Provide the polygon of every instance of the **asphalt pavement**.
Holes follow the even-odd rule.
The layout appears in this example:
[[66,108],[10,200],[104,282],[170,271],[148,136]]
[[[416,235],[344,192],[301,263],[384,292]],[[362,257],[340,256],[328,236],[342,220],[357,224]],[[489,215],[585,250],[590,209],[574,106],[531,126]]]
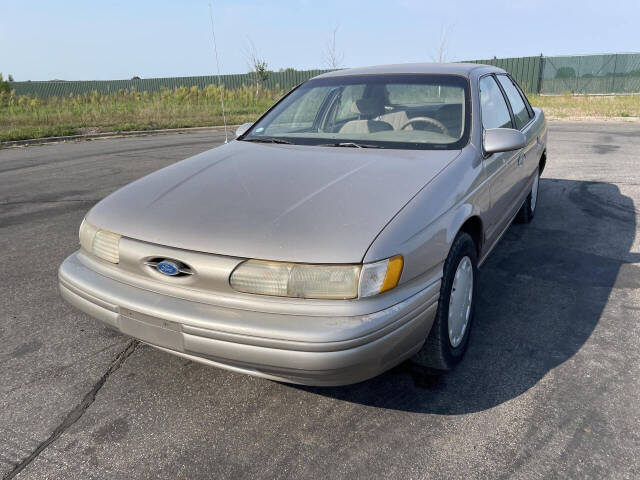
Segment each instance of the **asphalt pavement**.
[[570,123],[550,123],[548,162],[540,184],[538,212],[530,225],[512,225],[481,270],[478,307],[470,347],[464,362],[452,373],[435,378],[404,365],[365,383],[339,388],[313,388],[288,385],[204,366],[157,351],[113,332],[63,302],[57,292],[57,266],[76,249],[78,224],[93,204],[116,189],[152,171],[218,145],[224,136],[217,132],[86,141],[0,150],[0,475],[4,479],[165,478],[169,479],[248,478],[401,478],[640,478],[640,238],[637,224],[640,212],[640,123]]

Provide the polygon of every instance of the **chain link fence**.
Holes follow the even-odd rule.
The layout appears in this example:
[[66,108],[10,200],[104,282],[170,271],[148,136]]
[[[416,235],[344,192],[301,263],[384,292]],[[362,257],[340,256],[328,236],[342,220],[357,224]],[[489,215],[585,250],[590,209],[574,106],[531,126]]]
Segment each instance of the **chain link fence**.
[[[640,53],[621,53],[619,54],[564,56],[543,56],[483,59],[470,62],[493,65],[509,71],[527,93],[532,93],[556,95],[561,94],[619,94],[640,93]],[[101,81],[53,81],[11,82],[10,85],[17,95],[36,95],[41,97],[64,96],[96,92],[100,93],[115,93],[126,90],[147,91],[155,91],[196,86],[201,89],[209,85],[223,85],[228,89],[255,86],[255,76],[250,73],[231,75],[163,78]],[[288,90],[305,81],[328,70],[269,72],[267,79],[262,84],[263,88]]]

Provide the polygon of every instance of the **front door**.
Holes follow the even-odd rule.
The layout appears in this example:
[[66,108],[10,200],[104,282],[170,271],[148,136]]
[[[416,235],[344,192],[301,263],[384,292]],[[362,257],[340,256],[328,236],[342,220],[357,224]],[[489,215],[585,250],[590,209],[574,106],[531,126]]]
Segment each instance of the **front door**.
[[[508,225],[515,212],[518,193],[519,177],[521,170],[519,166],[519,161],[522,150],[494,153],[484,159],[484,168],[490,183],[491,203],[487,216],[486,237],[487,245],[491,245]],[[512,118],[505,99],[494,77],[490,75],[480,79],[480,90],[481,110],[483,129],[502,128],[513,128]]]

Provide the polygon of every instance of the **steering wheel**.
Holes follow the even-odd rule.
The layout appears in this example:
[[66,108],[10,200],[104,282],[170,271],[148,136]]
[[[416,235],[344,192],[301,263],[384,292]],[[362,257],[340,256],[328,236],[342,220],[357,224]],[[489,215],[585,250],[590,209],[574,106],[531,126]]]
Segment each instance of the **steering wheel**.
[[403,130],[414,123],[427,123],[435,126],[441,130],[443,134],[448,135],[446,136],[451,136],[447,127],[437,120],[430,117],[426,117],[415,117],[410,119],[401,126],[400,130]]

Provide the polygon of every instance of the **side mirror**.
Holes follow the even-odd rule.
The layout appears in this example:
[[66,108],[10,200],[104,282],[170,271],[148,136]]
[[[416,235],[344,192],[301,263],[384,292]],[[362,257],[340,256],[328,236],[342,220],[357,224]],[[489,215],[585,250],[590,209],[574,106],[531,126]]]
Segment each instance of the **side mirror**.
[[485,153],[489,154],[501,152],[517,150],[523,148],[526,143],[526,138],[524,134],[517,130],[509,128],[496,128],[492,129],[484,130],[483,148]]
[[239,126],[236,130],[235,135],[236,133],[236,138],[239,137],[245,133],[246,133],[249,128],[254,124],[250,122],[249,123],[245,123]]

